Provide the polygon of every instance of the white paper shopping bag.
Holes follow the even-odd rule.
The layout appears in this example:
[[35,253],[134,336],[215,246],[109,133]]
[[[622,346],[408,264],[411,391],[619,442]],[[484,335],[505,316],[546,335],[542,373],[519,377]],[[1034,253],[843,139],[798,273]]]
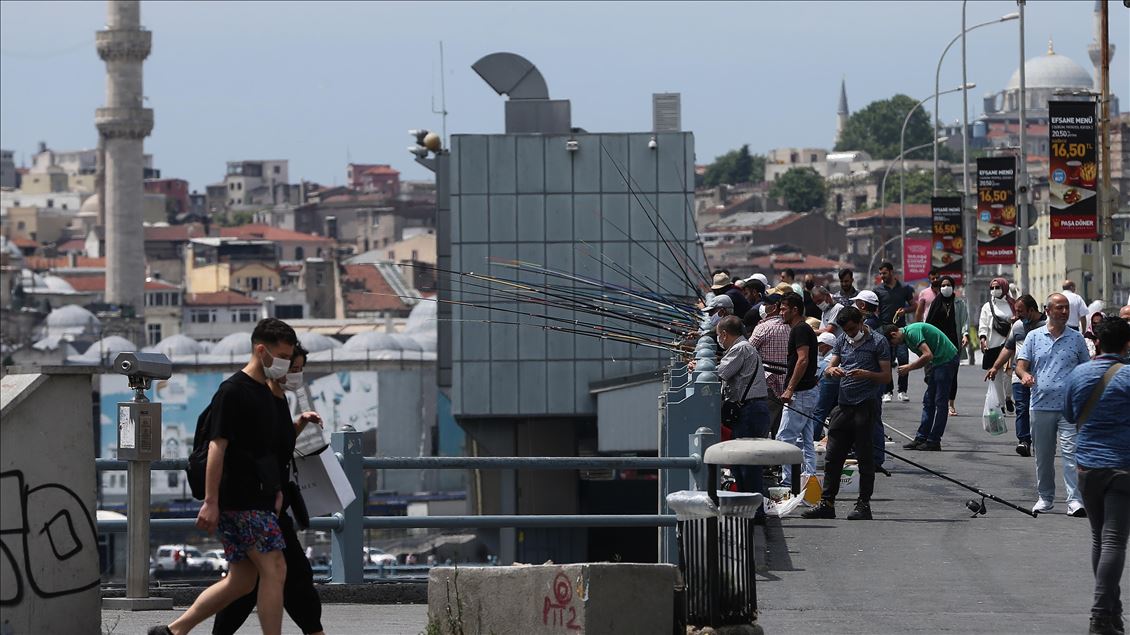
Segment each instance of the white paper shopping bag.
[[322,516],[340,512],[356,498],[354,491],[333,450],[327,447],[315,454],[294,458],[295,470],[294,479],[298,486],[310,517]]

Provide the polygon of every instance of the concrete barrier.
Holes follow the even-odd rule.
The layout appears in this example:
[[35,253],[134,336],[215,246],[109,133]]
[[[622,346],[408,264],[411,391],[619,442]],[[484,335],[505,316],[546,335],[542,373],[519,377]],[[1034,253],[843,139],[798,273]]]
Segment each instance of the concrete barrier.
[[587,633],[644,633],[665,635],[674,632],[674,590],[678,569],[672,564],[586,563],[582,564],[458,568],[442,567],[431,570],[428,588],[429,633],[477,635]]

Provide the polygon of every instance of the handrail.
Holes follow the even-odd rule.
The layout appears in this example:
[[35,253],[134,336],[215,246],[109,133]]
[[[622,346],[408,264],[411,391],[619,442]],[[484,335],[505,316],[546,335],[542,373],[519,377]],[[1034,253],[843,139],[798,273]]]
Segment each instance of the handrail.
[[[419,457],[362,457],[361,464],[364,469],[490,469],[557,470],[637,469],[699,469],[702,461],[696,457],[470,457],[445,457],[423,456]],[[182,470],[187,468],[187,459],[164,459],[150,463],[150,470]],[[95,460],[96,469],[100,471],[127,470],[128,461],[100,458]]]

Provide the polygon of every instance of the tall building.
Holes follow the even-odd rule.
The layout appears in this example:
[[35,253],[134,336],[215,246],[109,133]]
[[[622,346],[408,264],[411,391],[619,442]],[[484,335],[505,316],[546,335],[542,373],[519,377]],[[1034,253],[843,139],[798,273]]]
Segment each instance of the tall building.
[[850,113],[848,105],[846,90],[846,79],[842,79],[841,84],[841,89],[837,111],[836,130],[835,142],[838,144],[841,138],[849,117]]
[[95,119],[104,155],[103,197],[107,246],[106,300],[110,303],[132,308],[139,314],[143,308],[145,272],[142,219],[144,165],[143,142],[153,128],[153,111],[143,106],[143,63],[151,51],[152,33],[140,27],[140,0],[107,0],[108,15],[106,28],[96,33],[96,47],[99,55],[106,64],[106,107],[97,109]]
[[[1102,4],[1106,0],[1096,0],[1093,12],[1094,38],[1088,47],[1088,55],[1092,63],[1094,71],[1093,76],[1093,91],[1097,93],[1102,93],[1102,77],[1101,70],[1102,66],[1101,43],[1102,36],[1101,32],[1102,28],[1101,11]],[[1113,58],[1115,51],[1115,45],[1108,42],[1108,62]]]

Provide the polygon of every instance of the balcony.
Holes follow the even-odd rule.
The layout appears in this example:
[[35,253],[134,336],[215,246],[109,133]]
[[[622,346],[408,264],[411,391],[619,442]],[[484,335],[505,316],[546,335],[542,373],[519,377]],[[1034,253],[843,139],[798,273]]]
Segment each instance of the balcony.
[[152,39],[152,32],[145,30],[128,30],[109,29],[96,32],[96,49],[101,59],[108,62],[115,61],[140,61],[145,59],[151,51]]

